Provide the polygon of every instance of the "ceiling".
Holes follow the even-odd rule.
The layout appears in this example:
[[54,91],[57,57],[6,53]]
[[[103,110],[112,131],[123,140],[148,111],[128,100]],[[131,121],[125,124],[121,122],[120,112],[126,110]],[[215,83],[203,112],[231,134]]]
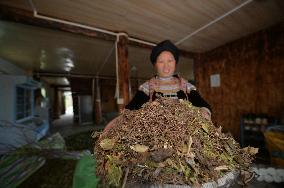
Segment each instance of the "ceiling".
[[[110,0],[78,0],[74,1],[68,0],[31,0],[0,0],[0,6],[10,7],[32,12],[31,2],[33,3],[38,14],[69,21],[115,32],[126,32],[130,37],[137,38],[155,43],[167,39],[177,42],[180,49],[190,52],[205,52],[247,35],[281,22],[284,20],[284,5],[283,0],[256,0],[252,1],[238,0],[174,0],[159,0],[155,1],[149,0],[126,0],[122,1]],[[17,65],[26,70],[49,72],[61,72],[107,76],[116,76],[114,42],[61,31],[4,21],[0,21],[0,57]],[[136,47],[128,45],[130,71],[131,75],[143,78],[148,78],[153,75],[152,66],[149,62],[150,49]],[[187,57],[182,57],[179,66],[179,73],[188,79],[193,79],[193,60]],[[226,16],[223,15],[243,4],[244,6]],[[217,18],[221,18],[215,23],[209,24]]]

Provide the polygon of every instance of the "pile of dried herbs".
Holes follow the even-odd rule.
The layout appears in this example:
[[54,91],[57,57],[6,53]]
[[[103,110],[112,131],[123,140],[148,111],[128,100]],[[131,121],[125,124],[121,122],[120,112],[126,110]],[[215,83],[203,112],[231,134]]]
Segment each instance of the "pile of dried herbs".
[[177,184],[197,185],[202,183],[216,180],[222,176],[226,172],[234,170],[247,170],[253,158],[254,148],[240,149],[239,145],[232,137],[221,132],[221,127],[216,128],[211,121],[203,118],[199,108],[193,106],[190,102],[182,100],[176,100],[165,98],[160,98],[153,102],[146,103],[141,109],[131,111],[127,110],[123,111],[116,122],[116,126],[105,134],[100,136],[95,146],[95,154],[97,161],[97,173],[102,179],[104,183],[114,186],[121,186],[127,181],[134,181],[144,183]]

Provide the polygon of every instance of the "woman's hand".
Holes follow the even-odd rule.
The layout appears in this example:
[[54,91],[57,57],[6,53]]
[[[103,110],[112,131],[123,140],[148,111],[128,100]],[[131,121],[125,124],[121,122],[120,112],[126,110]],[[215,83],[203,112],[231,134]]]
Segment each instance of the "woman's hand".
[[115,123],[118,118],[117,116],[116,118],[115,118],[108,123],[104,129],[101,135],[100,134],[100,138],[101,138],[105,137],[108,132],[117,124]]
[[204,107],[201,107],[200,109],[202,116],[208,120],[212,121],[211,120],[211,114],[210,110]]

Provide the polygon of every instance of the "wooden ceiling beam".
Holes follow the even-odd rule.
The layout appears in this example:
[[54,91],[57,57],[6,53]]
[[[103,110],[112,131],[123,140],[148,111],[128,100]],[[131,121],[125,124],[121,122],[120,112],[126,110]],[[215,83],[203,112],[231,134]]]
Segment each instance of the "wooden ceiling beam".
[[68,85],[56,84],[50,84],[50,87],[65,88],[69,88],[72,86]]
[[41,27],[50,29],[54,29],[56,30],[69,32],[71,33],[83,35],[89,37],[106,40],[109,41],[115,41],[116,37],[112,35],[92,30],[79,27],[66,24],[53,21],[46,20],[34,17],[32,11],[28,11],[16,8],[14,8],[6,6],[0,6],[0,19],[6,21],[10,21],[25,24]]
[[[35,72],[33,73],[34,77],[57,77],[62,78],[60,77],[73,78],[88,78],[93,79],[97,77],[100,79],[107,80],[114,80],[117,78],[114,76],[108,76],[102,75],[98,76],[93,74],[78,74],[74,73],[58,72]],[[132,80],[147,80],[148,78],[139,77],[137,78],[129,78]]]

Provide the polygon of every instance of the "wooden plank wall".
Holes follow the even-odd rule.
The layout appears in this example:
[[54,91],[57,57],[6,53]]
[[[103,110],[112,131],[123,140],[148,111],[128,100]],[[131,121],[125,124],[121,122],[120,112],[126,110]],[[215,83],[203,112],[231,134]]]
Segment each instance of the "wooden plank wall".
[[92,95],[92,79],[88,78],[71,78],[73,77],[69,78],[70,85],[71,87],[73,104],[74,122],[79,122],[79,105],[78,96],[81,95]]
[[115,97],[116,81],[115,79],[110,79],[106,80],[102,79],[100,81],[101,96],[102,108],[102,113],[106,113],[117,112],[118,110],[118,108]]
[[[101,96],[102,113],[107,113],[119,111],[117,106],[115,97],[116,80],[112,79],[100,79],[99,81]],[[92,95],[92,79],[90,78],[69,78],[69,79],[71,86],[73,102],[74,117],[74,121],[78,123],[78,95]],[[93,95],[96,96],[96,94]]]
[[[280,117],[284,110],[284,23],[280,24],[225,45],[206,53],[200,55],[194,64],[196,81],[197,87],[204,98],[212,105],[213,111],[213,121],[217,124],[223,126],[225,131],[230,131],[236,139],[239,139],[239,130],[241,114],[248,113],[264,113],[276,117]],[[220,74],[221,80],[221,87],[210,88],[210,74]]]

